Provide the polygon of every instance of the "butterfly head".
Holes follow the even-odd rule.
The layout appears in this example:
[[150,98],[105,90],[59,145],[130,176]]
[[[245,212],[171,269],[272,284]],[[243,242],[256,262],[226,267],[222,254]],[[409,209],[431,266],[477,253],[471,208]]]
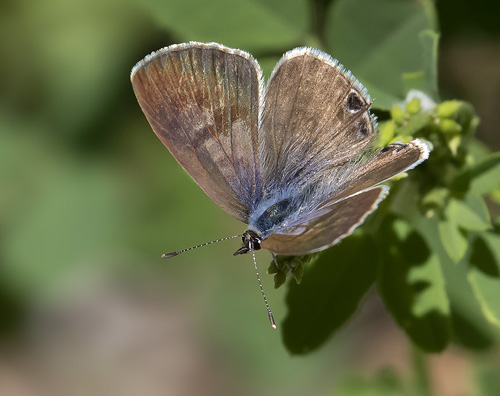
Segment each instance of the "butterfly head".
[[247,230],[243,233],[242,238],[243,246],[239,249],[233,254],[234,256],[247,253],[251,251],[261,250],[261,244],[262,240],[261,236],[254,231],[250,230]]

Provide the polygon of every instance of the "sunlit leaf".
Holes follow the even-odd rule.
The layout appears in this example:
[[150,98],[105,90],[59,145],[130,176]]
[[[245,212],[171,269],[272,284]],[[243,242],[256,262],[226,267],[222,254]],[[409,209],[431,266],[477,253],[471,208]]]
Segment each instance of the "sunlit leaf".
[[498,187],[500,184],[500,151],[489,155],[479,162],[464,169],[456,178],[453,183],[452,188],[459,192],[464,193],[470,190],[474,192],[474,194],[479,195],[487,193]]
[[467,277],[481,307],[482,312],[489,322],[500,328],[500,227],[496,227],[498,228],[493,232],[482,233],[481,236],[474,245],[473,259],[476,264],[469,272]]
[[474,231],[485,231],[492,228],[488,210],[483,200],[480,196],[468,194],[466,201],[455,199],[450,199],[445,214],[449,223],[453,223],[464,229]]
[[449,300],[454,341],[469,348],[478,349],[483,349],[488,347],[492,344],[494,337],[491,325],[486,320],[481,311],[479,302],[477,301],[467,278],[468,267],[464,259],[457,263],[453,262],[446,251],[440,241],[438,226],[438,221],[434,218],[429,219],[421,218],[413,224],[422,236],[433,253],[437,255],[445,282],[446,292]]
[[429,249],[425,241],[419,234],[412,230],[409,224],[401,220],[397,220],[393,222],[387,221],[381,231],[384,241],[389,244],[389,250],[380,255],[381,267],[378,283],[378,288],[386,306],[398,323],[412,339],[415,343],[425,350],[437,352],[444,349],[448,342],[451,335],[451,328],[449,304],[439,260]]
[[472,269],[468,275],[468,279],[476,296],[476,297],[480,304],[483,313],[490,323],[494,324],[495,326],[500,327],[500,280],[485,274],[477,269]]
[[466,237],[455,222],[447,219],[440,221],[438,225],[439,235],[440,240],[445,250],[451,259],[455,262],[460,261],[464,256],[467,250],[468,245]]

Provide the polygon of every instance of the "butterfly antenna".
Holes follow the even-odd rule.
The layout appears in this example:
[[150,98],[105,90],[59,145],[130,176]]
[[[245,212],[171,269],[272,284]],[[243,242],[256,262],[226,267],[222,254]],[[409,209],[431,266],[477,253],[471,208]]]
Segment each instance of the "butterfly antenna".
[[236,238],[240,237],[241,239],[242,235],[235,235],[227,237],[208,242],[188,248],[177,251],[172,252],[163,254],[160,258],[168,258],[176,256],[187,251],[193,250],[202,247],[215,243],[221,242],[227,240]]
[[277,328],[275,322],[273,315],[270,308],[263,288],[258,269],[256,260],[255,251],[253,248],[253,243],[250,242],[254,266],[256,273],[259,286],[265,303],[268,314],[269,320],[272,328],[275,329]]

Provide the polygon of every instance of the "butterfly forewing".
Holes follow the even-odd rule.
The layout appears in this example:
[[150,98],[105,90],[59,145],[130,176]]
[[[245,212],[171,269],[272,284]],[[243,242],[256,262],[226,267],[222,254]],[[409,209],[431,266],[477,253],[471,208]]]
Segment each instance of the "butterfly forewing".
[[150,55],[136,65],[131,74],[131,78],[138,101],[154,131],[176,159],[212,200],[224,210],[239,220],[247,223],[251,205],[259,194],[258,128],[259,102],[261,73],[258,63],[247,53],[215,44],[190,43],[165,48]]
[[267,189],[279,189],[291,183],[322,183],[331,169],[355,157],[374,139],[374,128],[369,111],[370,100],[364,93],[364,89],[333,60],[321,52],[307,48],[299,48],[286,54],[276,67],[267,86],[260,133],[260,138],[262,142],[261,161],[264,174],[263,179]]

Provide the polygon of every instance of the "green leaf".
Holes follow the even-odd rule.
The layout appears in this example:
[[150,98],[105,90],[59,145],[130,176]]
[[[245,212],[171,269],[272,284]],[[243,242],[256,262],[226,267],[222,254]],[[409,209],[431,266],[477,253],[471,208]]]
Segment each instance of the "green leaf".
[[498,187],[490,192],[489,195],[488,195],[491,200],[498,204],[500,204],[500,187]]
[[440,242],[437,219],[421,217],[412,223],[416,228],[425,240],[431,251],[438,257],[445,281],[446,291],[450,304],[451,319],[453,330],[454,341],[466,347],[474,349],[483,349],[491,345],[494,337],[491,326],[486,320],[481,311],[480,306],[467,280],[467,264],[464,259],[457,263],[453,263],[443,246]]
[[429,112],[423,112],[411,117],[403,126],[397,128],[396,133],[397,136],[408,136],[413,137],[417,132],[426,127],[432,122],[431,113]]
[[416,98],[411,100],[406,104],[406,105],[405,109],[408,114],[413,115],[420,113],[421,109],[421,103],[420,99]]
[[487,320],[495,326],[500,327],[500,280],[485,274],[477,269],[472,269],[469,273],[467,278],[471,285],[473,291],[481,307],[483,313]]
[[451,259],[456,263],[461,260],[464,256],[467,250],[468,244],[467,238],[454,221],[450,220],[441,220],[438,224],[439,238],[446,252]]
[[438,44],[439,40],[439,34],[432,30],[425,30],[419,33],[419,38],[421,42],[423,65],[423,70],[416,72],[403,74],[403,81],[405,92],[409,92],[411,90],[417,90],[425,93],[436,102],[438,99],[437,74]]
[[485,231],[492,228],[491,222],[488,210],[482,197],[468,194],[465,201],[460,200],[453,198],[448,203],[445,213],[448,222],[451,222],[464,229],[472,231]]
[[409,223],[402,220],[387,219],[384,223],[380,232],[382,236],[379,244],[388,244],[389,248],[381,254],[380,272],[378,282],[378,288],[386,306],[397,322],[414,342],[424,350],[435,352],[443,350],[446,346],[451,336],[451,328],[449,304],[445,289],[444,279],[441,270],[439,260],[429,249],[423,238],[417,233],[411,229]]
[[380,147],[384,147],[392,142],[395,135],[396,127],[397,129],[396,123],[392,120],[388,120],[390,121],[383,122],[379,124],[377,140],[376,146]]
[[469,272],[467,278],[487,320],[495,326],[500,327],[500,280],[499,276],[500,272],[500,227],[497,227],[494,232],[482,233],[480,238],[475,241],[471,262],[474,266]]
[[462,129],[461,125],[456,122],[456,121],[448,119],[441,119],[438,124],[439,128],[443,133],[451,135],[459,135],[462,130]]
[[490,249],[492,254],[496,259],[497,264],[500,272],[500,218],[497,218],[494,225],[494,229],[490,232],[484,233],[481,234],[486,243]]
[[446,101],[441,103],[437,106],[435,111],[436,115],[440,118],[456,118],[460,112],[463,106],[464,102],[456,100]]
[[391,109],[390,115],[392,120],[394,120],[396,123],[401,124],[406,121],[407,116],[404,109],[397,105],[393,105]]
[[370,0],[339,0],[333,4],[327,19],[327,35],[329,52],[351,71],[365,86],[375,99],[373,107],[389,111],[393,104],[404,100],[409,88],[417,88],[436,100],[436,88],[437,40],[435,11],[433,2],[428,0],[419,1],[403,0],[383,0],[374,2]]
[[444,207],[447,202],[447,199],[449,195],[449,190],[445,188],[441,187],[435,187],[426,193],[422,198],[422,202],[426,207],[433,208],[440,208]]
[[457,263],[463,258],[467,251],[468,247],[468,242],[467,231],[484,231],[492,228],[488,211],[481,197],[468,194],[465,201],[454,198],[450,199],[445,210],[445,219],[439,221],[438,227],[440,239],[445,250],[451,259]]
[[283,323],[283,339],[286,347],[292,354],[304,354],[312,351],[319,347],[354,314],[360,301],[373,283],[376,277],[377,269],[376,247],[368,237],[352,235],[340,244],[322,253],[313,265],[305,268],[305,272],[301,285],[290,283],[286,299],[288,313]]
[[167,2],[159,0],[146,0],[141,3],[160,24],[168,31],[173,32],[180,41],[194,40],[206,42],[211,41],[219,42],[226,45],[251,51],[252,49],[269,50],[284,47],[289,47],[302,40],[306,35],[309,17],[309,8],[306,0],[280,0],[276,1],[256,0],[241,0],[236,2],[232,0],[212,0],[208,3],[204,0],[188,0],[173,2]]
[[274,259],[269,263],[268,274],[275,274],[274,279],[274,285],[276,289],[285,283],[287,276],[292,276],[298,285],[301,283],[304,271],[304,266],[310,265],[315,261],[319,254],[311,254],[313,255],[297,256],[276,256],[276,263]]
[[456,177],[452,184],[452,189],[463,194],[470,190],[476,195],[480,195],[485,194],[500,186],[500,152],[496,152],[491,154],[481,161],[473,165],[468,167]]

